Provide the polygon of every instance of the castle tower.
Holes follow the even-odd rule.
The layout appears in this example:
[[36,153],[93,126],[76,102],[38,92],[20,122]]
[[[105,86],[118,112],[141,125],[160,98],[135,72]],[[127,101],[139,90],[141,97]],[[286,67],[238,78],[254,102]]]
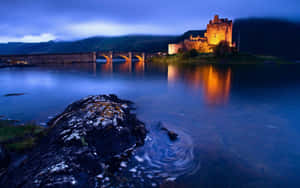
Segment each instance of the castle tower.
[[232,20],[224,19],[220,19],[218,15],[215,15],[213,20],[210,20],[209,24],[207,26],[207,31],[205,34],[206,38],[207,36],[208,44],[211,45],[217,45],[222,41],[227,41],[231,47],[232,45],[232,33],[233,27]]

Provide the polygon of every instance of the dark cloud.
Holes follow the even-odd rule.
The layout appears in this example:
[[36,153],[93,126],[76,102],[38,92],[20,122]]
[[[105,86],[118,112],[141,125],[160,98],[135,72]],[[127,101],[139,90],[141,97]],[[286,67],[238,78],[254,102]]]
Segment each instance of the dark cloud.
[[[50,34],[59,39],[70,39],[92,35],[112,35],[136,33],[173,34],[178,34],[183,32],[188,29],[195,29],[204,28],[208,20],[216,13],[222,16],[231,18],[250,17],[277,17],[296,20],[300,18],[300,0],[247,0],[243,1],[237,0],[212,0],[208,1],[190,0],[104,0],[1,0],[0,11],[0,41],[4,41],[10,38],[14,40],[28,35],[39,36],[43,34]],[[99,28],[99,34],[96,32]]]

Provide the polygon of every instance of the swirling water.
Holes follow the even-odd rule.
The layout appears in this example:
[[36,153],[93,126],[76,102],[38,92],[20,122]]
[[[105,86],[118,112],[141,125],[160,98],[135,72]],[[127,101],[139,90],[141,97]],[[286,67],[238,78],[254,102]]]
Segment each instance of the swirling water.
[[[146,123],[149,133],[144,147],[138,148],[128,166],[132,172],[131,176],[139,181],[145,181],[156,182],[152,186],[179,187],[298,187],[300,183],[299,177],[300,171],[300,106],[300,65],[274,65],[270,64],[252,65],[170,65],[137,62],[133,63],[126,63],[103,64],[99,63],[95,64],[50,65],[41,67],[0,69],[0,114],[7,118],[25,121],[36,121],[42,124],[48,121],[51,117],[60,112],[70,103],[86,95],[115,93],[122,98],[131,100],[136,103],[137,108],[136,112],[139,118]],[[161,132],[157,126],[159,121],[167,128],[178,133],[179,137],[178,141],[173,142],[168,139],[167,135]],[[26,93],[22,96],[4,97],[9,93]],[[139,174],[142,168],[144,175]]]

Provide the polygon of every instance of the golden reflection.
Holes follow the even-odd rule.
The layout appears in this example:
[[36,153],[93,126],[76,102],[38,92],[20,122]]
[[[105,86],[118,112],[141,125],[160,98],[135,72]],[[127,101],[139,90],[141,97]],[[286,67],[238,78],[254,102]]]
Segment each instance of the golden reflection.
[[145,66],[144,61],[137,61],[139,62],[135,62],[134,65],[134,69],[136,73],[144,73],[145,69]]
[[[139,61],[134,63],[131,62],[133,61],[127,61],[123,62],[115,63],[112,61],[108,61],[105,63],[98,64],[95,66],[99,66],[101,72],[109,73],[116,72],[127,73],[131,73],[133,68],[134,68],[134,72],[139,73],[144,73],[145,69],[145,64],[143,61]],[[93,67],[94,71],[96,71],[96,67]]]
[[173,83],[181,78],[190,88],[197,90],[203,88],[204,95],[205,101],[209,104],[223,104],[227,103],[229,96],[230,92],[231,76],[231,68],[222,69],[215,67],[211,65],[198,67],[191,69],[180,69],[180,67],[173,65],[168,65],[168,83]]
[[204,83],[204,92],[206,99],[207,102],[211,104],[223,104],[227,102],[229,97],[231,80],[231,69],[229,68],[225,73],[221,72],[219,72],[211,66],[210,65],[208,72],[208,76],[205,78]]
[[173,83],[180,77],[179,72],[178,66],[177,68],[175,65],[168,65],[168,83]]
[[104,64],[101,64],[101,70],[106,73],[112,73],[113,71],[113,64],[111,60],[106,60],[108,61]]
[[130,73],[132,69],[132,62],[129,60],[127,60],[123,63],[119,64],[119,71],[123,73],[129,72]]

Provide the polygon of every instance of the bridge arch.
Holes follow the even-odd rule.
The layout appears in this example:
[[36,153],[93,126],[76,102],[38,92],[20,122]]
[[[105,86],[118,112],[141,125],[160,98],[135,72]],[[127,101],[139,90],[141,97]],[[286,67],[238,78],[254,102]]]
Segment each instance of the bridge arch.
[[105,58],[106,60],[106,62],[111,62],[112,60],[112,52],[97,52],[96,55],[96,60],[100,58]]
[[111,51],[107,52],[102,52],[98,51],[100,52],[95,52],[96,57],[95,58],[96,60],[100,58],[100,57],[105,58],[107,62],[112,62],[114,58],[120,58],[125,60],[126,61],[132,61],[133,59],[133,58],[138,60],[140,62],[144,62],[145,60],[145,53],[139,52],[115,52]]
[[102,54],[100,54],[96,56],[96,59],[99,59],[101,57],[105,58],[108,63],[109,61],[110,63],[111,59],[108,55]]
[[114,57],[120,57],[124,59],[125,59],[126,63],[128,61],[131,61],[131,59],[125,55],[117,55]]
[[141,55],[135,55],[133,56],[139,60],[139,62],[143,62],[144,61],[144,57]]

